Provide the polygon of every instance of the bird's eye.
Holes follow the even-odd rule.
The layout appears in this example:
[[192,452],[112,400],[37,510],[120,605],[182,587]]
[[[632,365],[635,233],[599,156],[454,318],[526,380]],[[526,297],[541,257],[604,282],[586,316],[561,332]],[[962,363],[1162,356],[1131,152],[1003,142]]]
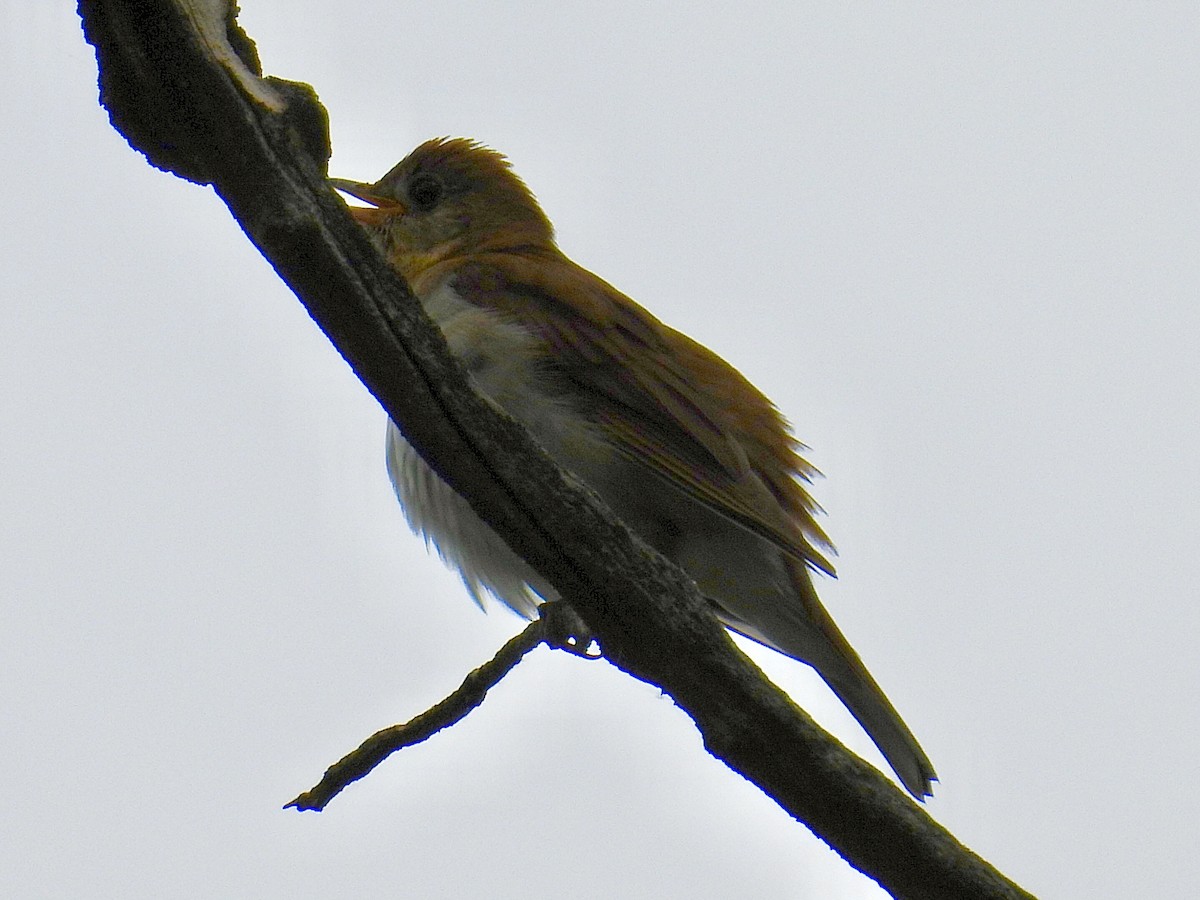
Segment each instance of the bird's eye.
[[418,174],[413,178],[408,187],[408,195],[413,205],[419,210],[427,211],[436,206],[443,196],[443,184],[437,177],[427,174]]

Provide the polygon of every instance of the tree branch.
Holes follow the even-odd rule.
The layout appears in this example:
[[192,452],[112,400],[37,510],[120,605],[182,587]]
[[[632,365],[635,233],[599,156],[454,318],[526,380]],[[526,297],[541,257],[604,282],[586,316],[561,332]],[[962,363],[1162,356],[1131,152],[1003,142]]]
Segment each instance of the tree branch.
[[517,551],[556,587],[597,637],[606,658],[628,673],[663,689],[696,723],[710,752],[754,783],[897,898],[1008,898],[1029,896],[960,844],[885,778],[823,732],[737,649],[683,574],[639,541],[585,490],[555,467],[521,428],[475,395],[418,303],[349,216],[324,179],[328,148],[324,114],[308,86],[261,78],[254,49],[223,0],[79,0],[86,37],[96,47],[102,101],[115,127],[153,164],[194,182],[212,184],[240,224],[422,456]]
[[285,806],[303,811],[320,811],[349,784],[364,777],[394,752],[423,742],[439,731],[456,723],[481,704],[490,690],[535,647],[545,638],[543,620],[538,618],[510,640],[488,661],[468,674],[459,688],[433,707],[407,722],[377,731],[353,751],[331,766],[316,786],[300,795]]

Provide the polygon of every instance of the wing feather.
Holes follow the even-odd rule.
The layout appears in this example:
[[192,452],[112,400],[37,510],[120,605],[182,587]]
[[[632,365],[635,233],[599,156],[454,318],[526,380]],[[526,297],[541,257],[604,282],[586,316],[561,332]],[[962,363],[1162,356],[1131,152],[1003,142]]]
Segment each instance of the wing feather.
[[803,485],[817,473],[799,454],[805,448],[791,436],[787,424],[774,405],[722,358],[662,323],[606,282],[567,259],[555,247],[530,247],[472,254],[469,261],[448,259],[420,274],[417,292],[447,278],[466,301],[497,310],[528,328],[546,343],[555,373],[566,393],[599,423],[622,454],[659,475],[699,501],[776,544],[783,552],[831,575],[834,570],[824,554],[834,549],[814,518],[819,509]]

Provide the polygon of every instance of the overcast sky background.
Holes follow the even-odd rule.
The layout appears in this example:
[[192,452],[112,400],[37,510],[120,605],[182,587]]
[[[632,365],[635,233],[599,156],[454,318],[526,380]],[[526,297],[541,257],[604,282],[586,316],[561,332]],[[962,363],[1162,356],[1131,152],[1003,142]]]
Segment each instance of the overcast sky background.
[[[507,153],[555,222],[563,249],[671,323],[725,355],[782,407],[828,477],[815,488],[840,551],[840,581],[821,585],[826,603],[923,743],[942,778],[928,810],[968,845],[1032,892],[1054,898],[1189,897],[1199,877],[1194,818],[1200,799],[1200,596],[1200,189],[1200,10],[1195,3],[815,4],[799,3],[404,3],[244,0],[242,18],[268,73],[313,83],[331,114],[335,174],[371,181],[426,137],[470,135]],[[405,526],[384,475],[382,412],[210,191],[154,170],[112,130],[97,103],[95,62],[70,4],[3,0],[0,26],[5,192],[0,280],[0,756],[0,893],[7,897],[874,898],[884,895],[750,785],[705,755],[693,726],[665,697],[605,665],[538,650],[464,724],[388,762],[317,816],[279,808],[370,732],[426,709],[521,626],[502,609],[485,616]],[[770,675],[850,746],[879,762],[868,741],[804,666],[755,650]]]

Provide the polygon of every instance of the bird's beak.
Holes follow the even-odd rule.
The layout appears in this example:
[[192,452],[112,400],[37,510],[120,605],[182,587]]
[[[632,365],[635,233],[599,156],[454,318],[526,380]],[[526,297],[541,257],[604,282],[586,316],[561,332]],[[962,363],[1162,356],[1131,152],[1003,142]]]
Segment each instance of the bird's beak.
[[392,198],[381,196],[374,185],[338,178],[329,178],[329,182],[335,189],[372,205],[368,207],[349,206],[348,210],[354,219],[364,225],[377,226],[396,216],[403,214],[405,209],[403,204]]

